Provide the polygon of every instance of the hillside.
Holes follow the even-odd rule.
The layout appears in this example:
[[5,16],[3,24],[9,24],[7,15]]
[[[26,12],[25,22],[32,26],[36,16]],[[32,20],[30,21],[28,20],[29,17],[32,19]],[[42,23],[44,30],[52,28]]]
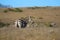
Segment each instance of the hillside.
[[[60,29],[60,7],[29,7],[25,8],[0,8],[0,22],[7,23],[11,24],[7,27],[6,26],[1,28],[0,29],[0,40],[60,40],[60,31],[59,33]],[[42,23],[43,25],[37,25],[39,26],[37,27],[24,28],[22,29],[23,28],[18,28],[14,27],[14,21],[21,18],[28,17],[28,16],[32,16],[35,21],[37,21],[38,24],[39,24],[40,21],[40,24]],[[56,27],[50,27],[48,26],[50,22],[52,22],[56,23]],[[46,25],[45,26],[45,24],[46,24]]]

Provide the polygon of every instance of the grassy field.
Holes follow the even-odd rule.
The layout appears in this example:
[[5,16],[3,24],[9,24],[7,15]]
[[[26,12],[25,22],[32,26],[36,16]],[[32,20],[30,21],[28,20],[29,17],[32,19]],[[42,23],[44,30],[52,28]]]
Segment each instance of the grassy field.
[[[32,7],[30,8],[10,8],[12,9],[8,8],[0,8],[0,22],[11,24],[9,26],[5,26],[1,28],[0,29],[0,40],[60,40],[60,7]],[[14,25],[14,21],[17,19],[19,19],[23,17],[29,17],[27,16],[32,16],[35,21],[37,21],[38,25],[40,21],[40,24],[44,24],[42,25],[37,26],[39,27],[32,27],[20,28],[16,28]],[[48,26],[50,22],[52,22],[56,23],[56,27],[50,27]]]

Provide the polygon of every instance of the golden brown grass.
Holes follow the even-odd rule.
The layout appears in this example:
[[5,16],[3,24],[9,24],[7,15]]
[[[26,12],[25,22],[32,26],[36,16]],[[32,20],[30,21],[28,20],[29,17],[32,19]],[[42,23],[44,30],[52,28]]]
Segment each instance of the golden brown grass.
[[[11,24],[10,26],[8,27],[6,27],[0,28],[0,40],[60,40],[60,31],[59,33],[60,29],[60,8],[55,9],[53,8],[45,8],[33,9],[35,10],[26,8],[20,8],[24,11],[22,12],[12,12],[10,11],[6,13],[2,12],[0,12],[0,21],[8,23],[12,23]],[[20,19],[21,17],[25,17],[30,15],[33,16],[36,21],[38,20],[39,21],[45,24],[49,22],[54,22],[58,25],[55,27],[50,28],[52,27],[46,27],[46,24],[45,26],[35,27],[31,28],[33,27],[21,29],[22,28],[15,28],[12,24],[13,23],[16,19]],[[6,8],[1,8],[0,7],[1,11],[8,9]],[[52,31],[51,32],[51,30],[52,30]]]

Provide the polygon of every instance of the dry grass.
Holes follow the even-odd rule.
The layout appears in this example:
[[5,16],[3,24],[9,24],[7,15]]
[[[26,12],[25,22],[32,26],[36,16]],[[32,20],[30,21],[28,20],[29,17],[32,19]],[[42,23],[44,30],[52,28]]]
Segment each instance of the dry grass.
[[[11,10],[10,12],[4,13],[3,10],[6,10],[6,8],[1,8],[1,10],[2,12],[0,12],[0,21],[5,23],[11,23],[11,25],[9,27],[3,27],[3,28],[0,28],[0,40],[60,40],[60,32],[59,31],[60,31],[60,8],[57,8],[55,9],[55,8],[40,8],[38,9],[37,8],[33,10],[32,9],[28,9],[28,8],[21,8],[23,10],[23,12],[12,12]],[[20,19],[21,17],[26,17],[30,15],[34,17],[34,20],[36,20],[38,23],[39,24],[39,22],[43,24],[45,24],[49,22],[55,22],[57,25],[56,27],[46,27],[46,25],[40,26],[39,27],[34,27],[32,28],[31,26],[30,28],[23,28],[22,30],[21,28],[15,28],[12,24],[13,24],[14,21],[17,19]],[[38,21],[40,21],[38,22]]]
[[[24,29],[21,29],[21,28],[15,28],[11,26],[11,27],[8,27],[8,28],[0,28],[0,40],[53,40],[53,39],[56,39],[57,40],[57,39],[60,39],[60,37],[59,36],[60,34],[58,33],[60,29],[57,28],[41,27],[40,28],[24,28]],[[53,31],[52,31],[53,30]],[[59,34],[59,35],[58,34]],[[58,35],[58,36],[57,36]]]

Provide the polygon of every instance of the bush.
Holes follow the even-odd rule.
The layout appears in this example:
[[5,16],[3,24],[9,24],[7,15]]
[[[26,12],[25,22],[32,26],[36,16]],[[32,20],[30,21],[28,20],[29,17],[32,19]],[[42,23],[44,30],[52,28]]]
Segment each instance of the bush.
[[23,12],[21,9],[17,8],[15,8],[16,10],[16,12]]
[[39,19],[43,19],[43,17],[39,17]]
[[17,8],[14,9],[8,8],[9,11],[18,12],[23,12],[21,9]]
[[5,26],[9,26],[11,24],[7,23],[0,22],[0,28]]
[[28,7],[28,9],[37,9],[34,7]]
[[4,10],[4,13],[7,13],[8,11],[9,10]]
[[6,26],[5,25],[5,24],[1,22],[0,23],[0,27]]
[[7,9],[10,11],[15,11],[13,9],[9,8]]

